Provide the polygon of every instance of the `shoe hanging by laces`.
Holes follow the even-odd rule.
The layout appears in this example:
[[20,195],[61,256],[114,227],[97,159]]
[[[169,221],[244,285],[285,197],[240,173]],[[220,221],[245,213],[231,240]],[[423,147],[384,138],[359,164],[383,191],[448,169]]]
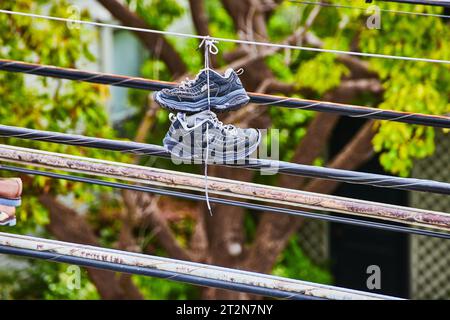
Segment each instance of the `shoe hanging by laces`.
[[219,120],[216,114],[212,114],[212,120],[217,126],[218,127],[225,130],[230,133],[234,133],[236,132],[236,128],[234,125],[230,124],[223,124],[223,122]]
[[[200,42],[199,48],[204,47],[204,59],[205,67],[207,78],[207,90],[208,108],[209,112],[211,110],[210,105],[210,87],[209,76],[210,66],[209,53],[214,55],[218,54],[218,47],[214,44],[219,42],[207,36]],[[208,125],[206,125],[206,150],[204,166],[205,186],[205,195],[207,206],[211,216],[212,216],[212,211],[209,199],[208,184],[208,169],[209,147],[209,132]]]
[[195,79],[193,80],[192,80],[188,78],[187,78],[180,83],[180,88],[185,89],[189,88],[195,83]]

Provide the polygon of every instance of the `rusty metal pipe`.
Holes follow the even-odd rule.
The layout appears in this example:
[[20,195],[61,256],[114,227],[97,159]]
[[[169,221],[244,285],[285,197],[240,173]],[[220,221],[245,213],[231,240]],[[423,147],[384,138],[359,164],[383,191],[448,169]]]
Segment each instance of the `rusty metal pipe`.
[[343,300],[388,300],[399,299],[394,297],[320,284],[246,271],[178,260],[111,249],[52,240],[14,234],[0,233],[0,252],[12,253],[14,248],[21,250],[18,254],[38,257],[39,253],[50,254],[55,261],[74,263],[70,258],[75,258],[84,261],[85,265],[93,266],[105,269],[111,269],[111,266],[116,266],[114,270],[122,272],[132,272],[129,267],[138,268],[139,274],[144,274],[169,278],[176,281],[184,281],[192,283],[193,278],[197,280],[197,284],[206,284],[212,286],[260,294],[291,299],[304,297]]
[[[421,179],[406,178],[331,168],[306,165],[266,159],[259,159],[249,158],[242,164],[234,164],[229,166],[256,170],[263,169],[276,170],[280,173],[330,180],[340,181],[348,183],[417,191],[430,192],[445,194],[450,194],[450,183]],[[0,125],[0,137],[9,137],[50,142],[108,150],[119,151],[132,154],[170,158],[170,154],[162,146],[126,141],[106,139],[54,132],[10,126]]]
[[[351,215],[355,215],[410,224],[411,225],[427,227],[441,230],[450,231],[450,215],[445,213],[360,200],[289,189],[239,181],[210,177],[208,177],[208,192],[232,197],[280,204],[317,210],[323,210]],[[101,176],[130,181],[138,183],[199,191],[203,191],[205,187],[204,176],[148,167],[114,162],[43,151],[4,145],[0,145],[0,160],[54,169],[61,169],[67,171]]]
[[[295,209],[253,203],[223,198],[210,197],[208,202],[212,203],[233,206],[260,212],[267,212],[292,215],[305,218],[318,219],[325,221],[339,223],[388,231],[434,237],[444,239],[450,239],[450,233],[446,232],[440,232],[428,229],[411,227],[394,224],[370,221],[360,219],[320,213]],[[43,176],[49,178],[90,184],[118,189],[136,191],[181,198],[182,199],[197,201],[206,201],[207,196],[163,188],[109,181],[102,179],[97,179],[88,177],[71,175],[51,172],[0,164],[0,170],[31,175]]]

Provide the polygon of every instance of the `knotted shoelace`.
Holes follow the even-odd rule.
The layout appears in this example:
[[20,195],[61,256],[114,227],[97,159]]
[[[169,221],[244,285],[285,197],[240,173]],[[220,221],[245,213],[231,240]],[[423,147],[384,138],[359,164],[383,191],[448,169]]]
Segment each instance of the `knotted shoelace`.
[[[204,61],[207,78],[207,89],[208,109],[210,112],[210,81],[209,77],[210,65],[209,54],[217,55],[219,50],[215,44],[219,42],[208,37],[207,35],[200,43],[199,48],[204,47]],[[205,182],[205,196],[208,209],[212,216],[212,211],[209,199],[208,184],[208,171],[209,149],[209,128],[206,124],[206,150],[204,170]]]

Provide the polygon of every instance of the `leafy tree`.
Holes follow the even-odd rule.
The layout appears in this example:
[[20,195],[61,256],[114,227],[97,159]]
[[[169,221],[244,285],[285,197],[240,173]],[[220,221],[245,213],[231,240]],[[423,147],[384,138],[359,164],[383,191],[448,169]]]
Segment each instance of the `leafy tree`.
[[[295,234],[301,227],[303,219],[266,213],[257,215],[238,208],[214,205],[212,218],[203,204],[139,193],[114,191],[109,189],[36,177],[25,178],[26,199],[20,213],[18,233],[31,232],[63,240],[107,246],[233,267],[327,283],[333,281],[326,271],[311,264],[298,245]],[[190,0],[188,8],[178,1],[138,0],[98,0],[122,25],[165,30],[184,14],[190,14],[193,29],[197,34],[294,44],[316,47],[450,60],[450,32],[446,22],[437,18],[382,13],[380,31],[366,28],[367,13],[358,10],[314,7],[287,1]],[[222,70],[229,66],[246,69],[242,79],[247,90],[431,114],[450,113],[448,94],[450,75],[447,65],[383,59],[365,59],[344,55],[244,46],[228,43],[219,43],[220,54],[212,59],[214,67]],[[223,119],[226,124],[232,119],[241,126],[280,128],[280,156],[287,161],[354,170],[377,155],[386,171],[403,176],[408,176],[415,160],[433,154],[435,128],[382,121],[363,121],[357,133],[337,155],[329,160],[326,155],[327,145],[340,118],[335,114],[248,105],[245,113],[234,113]],[[104,86],[36,77],[30,86],[29,76],[1,72],[0,115],[3,123],[33,128],[113,138],[122,138],[159,144],[168,127],[167,112],[158,109],[144,91],[130,90],[130,100],[136,107],[136,114],[120,125],[120,131],[110,127],[104,105],[109,93]],[[67,67],[83,67],[95,58],[89,51],[89,43],[97,32],[88,28],[72,29],[64,24],[27,18],[0,15],[1,57]],[[28,284],[42,289],[44,298],[184,298],[193,297],[222,298],[242,298],[248,295],[211,289],[200,289],[175,283],[92,270],[83,273],[83,289],[79,293],[69,292],[64,287],[65,267],[33,261],[30,266],[43,273]],[[151,56],[142,64],[142,75],[153,79],[156,73],[161,80],[178,80],[188,74],[195,74],[203,64],[201,51],[197,51],[198,39],[183,39],[148,33],[135,33]],[[340,183],[283,176],[260,177],[252,171],[211,167],[211,175],[247,181],[256,181],[321,193],[333,193]],[[199,168],[191,166],[176,167],[168,161],[146,158],[135,159],[121,154],[90,149],[8,139],[7,143],[118,161],[132,162],[196,172]],[[2,9],[32,12],[48,10],[54,16],[68,16],[68,1],[2,1]],[[12,286],[9,275],[0,277],[1,283],[11,283],[2,294],[7,297],[35,297],[27,287]],[[381,8],[422,12],[440,12],[440,8],[382,3],[378,3]],[[65,204],[64,197],[71,197],[74,209]],[[82,18],[89,19],[89,12],[82,12]],[[230,248],[241,248],[238,253]]]

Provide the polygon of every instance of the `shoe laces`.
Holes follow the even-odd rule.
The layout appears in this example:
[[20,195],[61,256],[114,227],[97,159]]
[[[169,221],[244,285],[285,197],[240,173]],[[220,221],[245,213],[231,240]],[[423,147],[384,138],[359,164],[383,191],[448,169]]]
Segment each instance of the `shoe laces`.
[[176,115],[174,113],[170,113],[169,115],[169,119],[172,123],[176,121],[177,119]]
[[187,89],[192,87],[196,80],[197,79],[194,79],[192,80],[186,77],[186,79],[181,82],[179,87],[182,89]]
[[217,115],[216,115],[212,113],[212,119],[211,119],[214,124],[221,129],[222,129],[232,134],[236,134],[237,133],[237,129],[234,125],[230,124],[223,124],[223,122],[218,119]]

